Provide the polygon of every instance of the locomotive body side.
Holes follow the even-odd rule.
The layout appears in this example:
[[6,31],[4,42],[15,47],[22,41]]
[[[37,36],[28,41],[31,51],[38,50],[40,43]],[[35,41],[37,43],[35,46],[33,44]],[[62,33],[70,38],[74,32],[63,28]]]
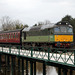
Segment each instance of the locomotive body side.
[[56,47],[69,47],[73,45],[73,27],[70,25],[63,25],[65,24],[62,25],[58,24],[60,25],[56,25],[52,27],[46,28],[42,30],[43,29],[37,29],[39,30],[36,29],[37,27],[28,31],[24,32],[26,33],[24,37],[26,38],[22,41],[26,44],[30,43],[34,43],[37,44],[35,43],[40,44],[42,43],[43,46],[44,44],[48,46],[50,45]]
[[[50,35],[50,30],[46,29],[46,30],[35,31],[31,31],[26,33],[26,40],[25,38],[24,42],[50,42],[51,39],[52,43],[54,40],[54,35]],[[50,39],[50,37],[53,37],[53,38]]]

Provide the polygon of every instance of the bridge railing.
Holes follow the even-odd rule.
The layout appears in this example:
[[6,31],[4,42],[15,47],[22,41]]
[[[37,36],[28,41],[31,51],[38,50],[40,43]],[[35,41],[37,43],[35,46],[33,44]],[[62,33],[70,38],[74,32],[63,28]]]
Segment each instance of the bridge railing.
[[5,53],[14,55],[26,57],[38,59],[44,60],[52,62],[66,64],[71,65],[75,65],[75,49],[67,49],[63,48],[65,49],[61,48],[57,48],[43,47],[32,47],[18,46],[4,45],[0,45],[0,51],[1,53]]

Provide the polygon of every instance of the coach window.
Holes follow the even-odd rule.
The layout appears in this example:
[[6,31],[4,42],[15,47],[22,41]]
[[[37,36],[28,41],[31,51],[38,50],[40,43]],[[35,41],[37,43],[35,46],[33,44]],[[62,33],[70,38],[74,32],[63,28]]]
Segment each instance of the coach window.
[[3,34],[3,38],[4,40],[4,36]]
[[17,39],[18,37],[18,32],[17,34]]
[[4,33],[4,40],[6,38]]
[[3,33],[3,35],[3,40],[5,37]]
[[3,36],[2,34],[2,38],[3,40]]
[[9,40],[10,38],[10,33],[9,35]]
[[11,34],[11,35],[13,39],[13,34]]
[[6,40],[7,38],[7,33],[6,35]]
[[3,34],[3,38],[4,40],[4,36]]
[[14,34],[14,39],[15,37],[15,32]]
[[4,36],[3,34],[3,38],[4,40]]
[[17,39],[19,36],[17,32],[17,34]]
[[5,35],[5,40],[6,38],[6,33]]
[[8,38],[8,33],[7,35],[7,40]]
[[2,40],[2,36],[1,34],[1,38]]
[[18,38],[18,33],[16,33],[16,38]]
[[6,39],[6,34],[4,34],[4,38]]
[[16,32],[15,34],[15,39],[16,37]]
[[2,38],[1,34],[0,36],[0,40]]
[[12,38],[12,33],[11,35],[11,40]]
[[1,34],[1,38],[2,40],[2,36]]
[[16,39],[17,37],[17,32],[16,34]]
[[1,38],[2,40],[2,36],[1,34]]
[[1,36],[0,34],[0,38],[1,40]]
[[1,38],[2,40],[2,36],[1,34]]

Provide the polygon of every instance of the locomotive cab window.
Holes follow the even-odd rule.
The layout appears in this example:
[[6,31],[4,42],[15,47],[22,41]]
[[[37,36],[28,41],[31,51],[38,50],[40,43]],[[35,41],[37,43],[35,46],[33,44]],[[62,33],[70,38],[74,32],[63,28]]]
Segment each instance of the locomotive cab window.
[[70,33],[72,33],[73,32],[71,27],[67,27],[67,31]]
[[59,27],[55,27],[57,28],[54,28],[54,32],[60,32],[60,28]]
[[61,26],[61,31],[62,33],[66,33],[67,31],[66,25],[65,27],[63,26]]

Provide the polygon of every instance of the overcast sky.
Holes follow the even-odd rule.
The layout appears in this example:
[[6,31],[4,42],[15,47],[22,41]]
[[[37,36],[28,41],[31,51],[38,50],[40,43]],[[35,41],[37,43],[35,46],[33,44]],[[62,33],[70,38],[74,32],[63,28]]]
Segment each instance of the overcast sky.
[[75,0],[0,0],[0,18],[4,16],[8,16],[12,19],[16,20],[17,19],[22,21],[20,22],[22,22],[29,25],[30,26],[34,25],[34,24],[39,22],[40,21],[50,20],[52,23],[55,23],[61,20],[61,18],[68,14],[69,15],[70,15],[75,18]]

